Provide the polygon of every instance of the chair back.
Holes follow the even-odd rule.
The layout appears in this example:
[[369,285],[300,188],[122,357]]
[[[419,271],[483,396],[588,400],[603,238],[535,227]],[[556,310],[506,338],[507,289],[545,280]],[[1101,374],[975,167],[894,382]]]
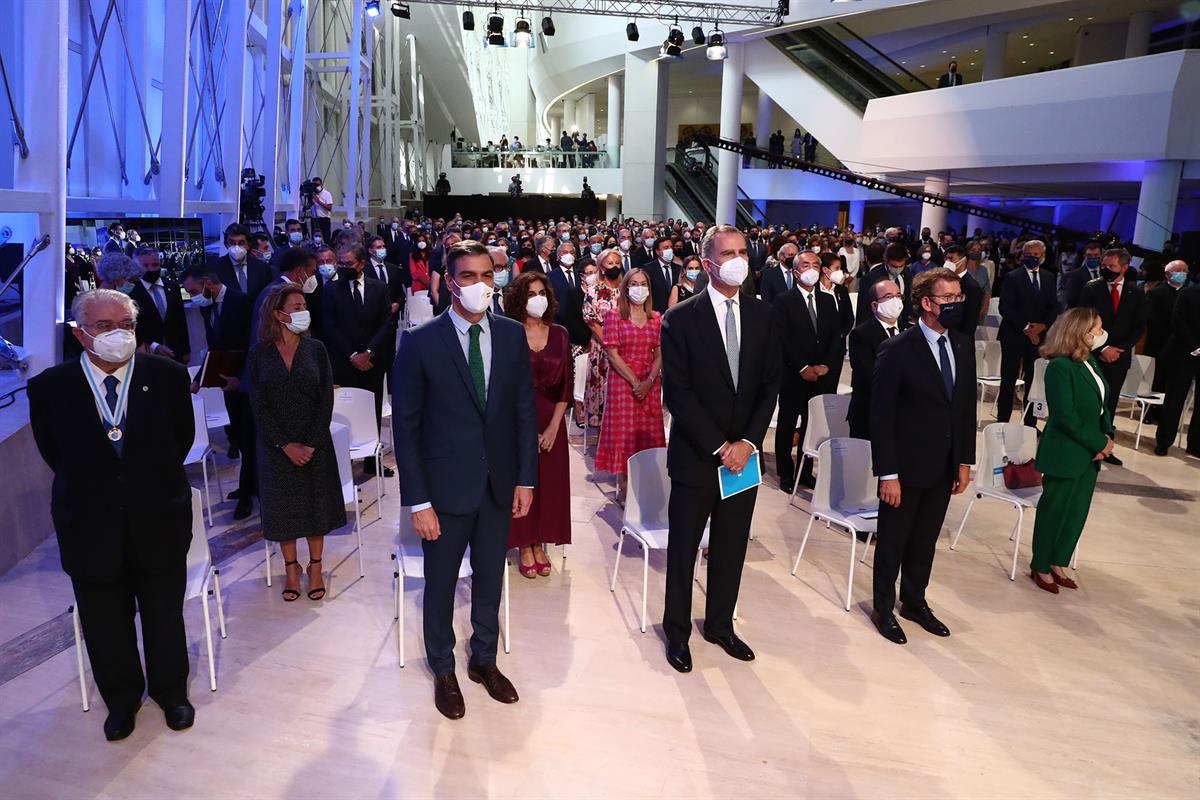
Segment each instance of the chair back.
[[210,443],[208,430],[206,408],[204,399],[198,395],[191,395],[193,411],[194,427],[194,437],[192,451],[202,454],[206,451]]
[[[416,533],[412,525],[412,514],[410,506],[402,506],[399,513],[398,538],[396,552],[402,574],[408,577],[424,579],[424,556],[422,540]],[[459,568],[458,579],[472,576],[469,546],[465,552]]]
[[379,436],[375,417],[373,393],[366,389],[350,387],[340,387],[334,393],[333,420],[347,426],[349,430],[351,447],[356,448],[369,445],[377,441]]
[[422,290],[414,293],[412,300],[406,307],[408,316],[409,326],[414,327],[430,320],[433,318],[433,308],[432,303],[426,290]]
[[230,424],[224,390],[219,387],[199,388],[198,396],[203,398],[206,417],[206,428],[217,428]]
[[809,399],[807,406],[808,421],[802,448],[804,453],[816,453],[821,444],[831,438],[849,438],[849,432],[847,419],[850,401],[850,394],[820,394]]
[[984,323],[979,325],[976,329],[975,335],[977,340],[986,341],[996,341],[998,336],[998,325]]
[[668,528],[668,502],[670,494],[670,486],[667,474],[667,447],[646,449],[628,458],[627,492],[623,518],[623,523],[627,528],[644,530]]
[[983,434],[983,448],[978,461],[975,482],[978,486],[989,488],[1004,488],[1003,471],[1004,465],[1008,463],[1020,464],[1036,458],[1037,450],[1037,432],[1035,428],[1019,423],[1005,423],[995,422],[984,427]]
[[1039,402],[1048,408],[1046,400],[1045,379],[1045,375],[1047,364],[1047,360],[1039,357],[1034,361],[1034,368],[1033,381],[1027,392],[1027,403],[1032,402]]
[[976,347],[976,366],[977,376],[983,378],[998,379],[1000,375],[1001,353],[1001,347],[999,342],[993,339],[981,342],[982,348]]
[[206,590],[212,563],[203,512],[204,506],[202,495],[199,489],[191,487],[192,537],[186,560],[186,585],[185,600],[197,597]]
[[353,474],[350,456],[350,431],[347,425],[332,421],[330,428],[338,471],[339,481],[342,488],[343,504],[355,503],[357,499],[356,487],[353,478]]
[[1120,390],[1121,395],[1128,398],[1153,396],[1152,389],[1156,364],[1154,357],[1141,354],[1133,354],[1129,370],[1126,375],[1123,385]]
[[818,472],[811,507],[816,512],[836,512],[846,516],[878,508],[877,481],[872,470],[871,446],[868,440],[845,437],[828,438],[817,450],[821,467]]
[[582,402],[585,397],[586,385],[588,373],[588,354],[585,352],[574,359],[574,374],[573,399],[577,402]]

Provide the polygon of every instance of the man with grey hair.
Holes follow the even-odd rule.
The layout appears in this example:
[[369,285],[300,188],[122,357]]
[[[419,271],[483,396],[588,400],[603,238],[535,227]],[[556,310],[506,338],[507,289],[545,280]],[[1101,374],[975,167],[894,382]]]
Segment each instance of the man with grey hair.
[[144,273],[143,267],[128,256],[121,252],[109,252],[101,256],[97,262],[95,268],[96,275],[99,288],[112,289],[126,294],[130,294]]
[[[188,657],[183,608],[192,519],[191,490],[182,464],[195,439],[188,370],[167,359],[136,352],[137,305],[122,292],[99,289],[79,294],[71,306],[76,325],[72,332],[85,352],[34,377],[28,383],[32,432],[41,455],[54,474],[51,508],[63,569],[70,576],[95,681],[109,711],[103,729],[110,742],[130,736],[144,690],[163,709],[168,727],[178,731],[193,725],[194,711],[187,698]],[[134,623],[135,607],[140,614],[146,671],[143,676]]]
[[160,254],[157,249],[144,246],[135,251],[134,258],[144,272],[135,283],[130,296],[139,307],[138,344],[145,344],[152,353],[187,363],[190,350],[190,344],[180,286],[169,274],[163,274]]
[[493,274],[495,290],[492,295],[491,312],[496,315],[504,316],[504,291],[512,280],[512,275],[509,267],[507,250],[500,246],[489,246],[487,249],[494,268]]
[[535,260],[525,264],[522,271],[534,271],[549,275],[555,267],[553,255],[557,240],[550,236],[539,236],[534,239]]
[[[1001,384],[997,401],[997,421],[1008,422],[1011,416],[1016,383],[1019,373],[1027,388],[1032,386],[1034,366],[1045,333],[1053,323],[1058,313],[1057,289],[1052,275],[1043,275],[1041,270],[1047,247],[1039,240],[1029,240],[1022,246],[1020,266],[1007,274],[1001,284],[999,307],[1001,319],[997,337],[1001,347]],[[1036,427],[1033,409],[1029,406],[1023,420],[1027,426]]]
[[779,248],[777,255],[777,261],[773,263],[769,261],[762,273],[759,291],[761,299],[768,304],[773,304],[775,299],[794,287],[793,273],[793,261],[799,252],[798,247],[795,243],[787,242]]

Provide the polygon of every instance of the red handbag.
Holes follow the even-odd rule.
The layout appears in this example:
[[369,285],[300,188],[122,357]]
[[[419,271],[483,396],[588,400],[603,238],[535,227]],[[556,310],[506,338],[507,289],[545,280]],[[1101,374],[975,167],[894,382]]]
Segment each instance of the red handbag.
[[1003,469],[1004,484],[1010,490],[1038,487],[1042,485],[1042,474],[1036,468],[1034,459],[1032,459],[1021,464],[1011,463],[1006,464]]

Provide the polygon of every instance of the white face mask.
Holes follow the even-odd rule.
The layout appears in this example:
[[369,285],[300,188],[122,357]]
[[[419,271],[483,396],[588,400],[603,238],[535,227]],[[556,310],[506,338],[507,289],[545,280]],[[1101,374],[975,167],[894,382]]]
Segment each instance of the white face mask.
[[619,247],[622,251],[626,251],[630,250],[632,242],[628,239],[624,239],[619,242]]
[[291,332],[298,334],[305,332],[309,327],[311,323],[311,313],[307,310],[301,310],[290,313],[290,321],[284,324]]
[[598,281],[599,277],[598,273],[590,273],[584,276],[584,283],[589,286],[595,285]]
[[569,253],[566,253],[559,258],[559,263],[563,266],[570,267],[574,265],[575,261],[575,256]]
[[308,276],[302,285],[302,292],[306,294],[311,293],[317,289],[318,285],[317,275]]
[[1106,344],[1109,335],[1107,331],[1102,329],[1100,334],[1092,337],[1090,346],[1093,351],[1103,348]]
[[840,285],[844,282],[845,274],[841,269],[830,272],[829,279],[835,285]]
[[650,291],[647,286],[631,286],[628,291],[630,300],[636,305],[643,305],[649,296]]
[[727,286],[738,287],[745,281],[749,271],[749,266],[747,260],[739,256],[737,256],[719,265],[718,270],[718,275],[721,282]]
[[133,356],[137,346],[135,332],[122,329],[116,329],[93,337],[85,329],[84,334],[92,338],[92,352],[100,359],[109,363],[120,364],[126,362]]
[[815,286],[819,280],[820,274],[818,269],[810,268],[801,272],[799,276],[799,281],[803,286],[810,287]]
[[922,252],[920,255],[921,260],[926,261],[930,260],[932,256],[930,252]]
[[426,249],[427,245],[427,243],[423,241],[417,243],[417,248],[421,250],[422,250]]
[[526,308],[526,313],[531,317],[541,319],[548,307],[548,298],[542,295],[535,295],[527,299]]
[[674,253],[673,248],[665,248],[661,255],[661,259],[664,263],[672,261],[674,257]]
[[458,298],[467,312],[473,314],[481,314],[487,311],[490,307],[494,292],[493,288],[482,281],[464,287],[458,286]]
[[890,320],[898,320],[903,311],[903,302],[902,298],[894,297],[880,302],[876,302],[876,315]]
[[814,245],[810,248],[811,252],[819,254],[821,251],[821,247],[818,245]]
[[247,250],[245,247],[238,245],[232,245],[227,250],[229,257],[236,263],[240,263],[244,261],[247,255]]

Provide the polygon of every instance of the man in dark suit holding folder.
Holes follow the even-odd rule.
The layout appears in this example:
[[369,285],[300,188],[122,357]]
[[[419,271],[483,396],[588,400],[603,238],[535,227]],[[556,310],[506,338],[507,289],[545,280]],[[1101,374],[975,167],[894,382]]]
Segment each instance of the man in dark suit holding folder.
[[668,451],[668,470],[671,482],[666,600],[663,624],[668,664],[681,673],[693,668],[688,642],[692,628],[691,601],[696,554],[706,525],[710,523],[707,597],[703,637],[720,646],[731,656],[744,661],[754,660],[754,653],[733,631],[732,618],[736,603],[757,491],[755,487],[722,500],[718,477],[720,466],[741,474],[752,457],[758,459],[779,391],[781,362],[779,341],[772,333],[771,306],[739,290],[749,271],[747,240],[735,227],[722,224],[708,229],[701,243],[701,257],[710,279],[706,289],[672,308],[664,317],[662,329],[664,399],[673,419]]

